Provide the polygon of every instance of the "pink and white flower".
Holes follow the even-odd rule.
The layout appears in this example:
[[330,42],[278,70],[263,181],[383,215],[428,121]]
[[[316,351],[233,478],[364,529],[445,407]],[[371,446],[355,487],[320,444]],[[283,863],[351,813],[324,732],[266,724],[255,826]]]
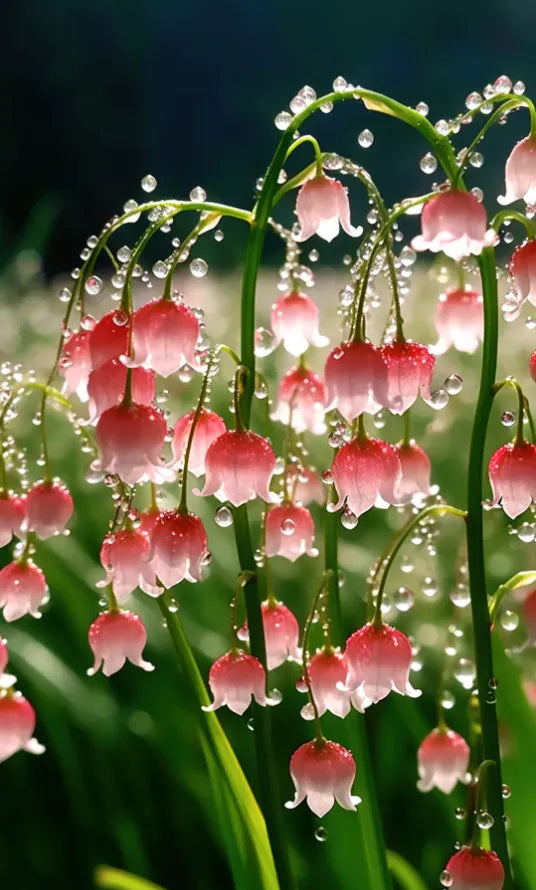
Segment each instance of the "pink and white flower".
[[0,608],[3,608],[3,617],[8,622],[14,621],[29,613],[33,617],[38,619],[41,615],[39,608],[47,600],[48,590],[44,574],[32,560],[28,559],[24,561],[13,561],[0,570]]
[[[91,422],[96,421],[101,414],[109,408],[122,402],[125,394],[127,371],[125,364],[117,358],[111,358],[90,373],[87,386],[89,401],[89,418]],[[131,387],[133,402],[148,405],[152,402],[155,392],[155,376],[153,371],[142,368],[134,368],[131,372]]]
[[4,761],[21,749],[33,754],[41,754],[46,750],[33,736],[36,720],[35,712],[31,704],[20,693],[0,695],[0,762]]
[[395,340],[381,347],[381,355],[387,367],[387,398],[389,410],[395,414],[401,415],[413,405],[419,394],[426,401],[430,401],[431,397],[430,388],[436,360],[427,347],[422,344],[400,340]]
[[89,644],[95,657],[94,666],[86,671],[91,677],[102,667],[102,671],[105,676],[110,676],[121,669],[127,659],[134,665],[146,671],[154,671],[154,666],[143,659],[142,654],[146,641],[146,631],[142,620],[132,612],[115,610],[100,614],[90,626],[88,636]]
[[108,472],[118,474],[124,482],[131,485],[148,480],[158,483],[173,477],[173,473],[164,466],[161,455],[167,430],[166,420],[162,412],[153,406],[132,403],[128,405],[117,405],[106,410],[100,417],[96,426],[96,435],[100,450],[103,469]]
[[277,420],[286,425],[291,425],[299,434],[308,430],[317,435],[322,435],[327,430],[324,420],[326,395],[324,384],[320,376],[310,369],[303,367],[297,367],[289,370],[281,379],[278,394],[278,404],[275,411],[271,415],[271,419]]
[[485,208],[471,192],[452,190],[440,193],[425,204],[422,211],[422,234],[413,238],[411,245],[415,251],[429,250],[435,253],[442,251],[457,262],[469,255],[480,255],[483,248],[494,245],[499,241],[495,230],[487,228],[487,218]]
[[131,323],[131,316],[120,308],[105,314],[95,325],[89,334],[89,349],[91,361],[91,368],[94,370],[100,367],[112,358],[118,358],[128,353],[129,337],[129,331]]
[[221,501],[228,501],[234,506],[239,506],[258,496],[269,503],[277,500],[276,496],[268,490],[276,462],[276,457],[268,440],[250,430],[228,430],[211,444],[206,454],[206,477],[203,491],[194,490],[194,493],[204,496],[214,495]]
[[162,591],[156,585],[155,571],[151,564],[152,548],[149,536],[139,529],[124,529],[108,535],[104,538],[100,552],[100,561],[106,572],[108,582],[112,584],[113,593],[120,604],[139,586],[146,592],[152,595],[159,595]]
[[525,511],[536,498],[536,446],[526,442],[517,443],[513,442],[500,447],[491,457],[488,470],[493,494],[493,505],[500,503],[504,511],[512,520]]
[[75,393],[81,401],[87,401],[87,385],[89,373],[91,369],[91,360],[89,344],[90,330],[81,330],[70,335],[63,345],[61,357],[57,367],[65,382],[63,391],[67,397]]
[[426,496],[430,493],[431,481],[431,465],[430,460],[426,452],[412,441],[406,444],[402,443],[394,446],[400,462],[401,474],[397,489],[397,504],[403,504],[409,503],[415,495]]
[[40,481],[31,488],[25,499],[25,527],[29,530],[35,532],[40,539],[46,539],[63,532],[67,523],[72,515],[74,507],[72,497],[64,484],[57,480],[55,481]]
[[167,377],[176,372],[185,363],[195,368],[198,367],[195,351],[200,332],[199,320],[193,311],[183,303],[172,300],[159,299],[148,302],[134,313],[133,324],[134,364],[150,368],[162,376]]
[[[295,616],[284,603],[273,600],[266,600],[261,605],[261,611],[265,641],[268,670],[273,670],[288,660],[298,661],[300,657],[299,645],[299,625]],[[249,641],[249,630],[246,622],[238,632],[238,636],[241,641]]]
[[320,174],[305,182],[298,192],[296,204],[296,213],[301,231],[296,240],[301,243],[316,234],[330,243],[339,233],[339,223],[346,233],[352,237],[358,237],[363,231],[361,227],[352,227],[350,220],[350,209],[347,191],[338,180]]
[[363,412],[374,414],[383,407],[389,407],[387,367],[380,349],[365,341],[349,341],[333,348],[325,363],[326,403],[326,410],[337,409],[349,424]]
[[259,659],[240,650],[232,650],[216,660],[209,671],[209,685],[215,700],[208,706],[203,706],[203,711],[213,711],[225,705],[236,714],[242,715],[250,705],[252,696],[260,706],[273,705],[278,703],[280,699],[272,699],[265,694],[266,677],[264,669]]
[[498,202],[504,206],[522,198],[529,205],[536,203],[536,138],[530,135],[516,143],[506,162],[505,175],[505,195],[498,198]]
[[355,811],[362,798],[352,795],[351,791],[356,772],[356,766],[351,752],[338,743],[326,740],[320,741],[314,740],[299,747],[292,756],[290,762],[290,773],[295,786],[295,798],[284,805],[292,810],[306,799],[309,807],[317,816],[322,817],[330,810],[336,801],[343,809]]
[[331,470],[331,474],[339,500],[331,509],[336,510],[344,505],[358,517],[374,506],[384,507],[388,504],[396,504],[398,500],[398,488],[401,476],[401,468],[396,449],[391,445],[378,439],[368,438],[356,439],[342,446],[335,458]]
[[470,755],[470,748],[462,736],[450,729],[444,728],[435,728],[425,738],[417,751],[419,779],[417,786],[420,791],[427,792],[436,787],[446,794],[450,794],[453,790],[458,781],[464,782],[468,768]]
[[11,540],[14,534],[19,536],[25,519],[25,505],[24,498],[11,492],[3,491],[0,496],[0,547],[6,546]]
[[[210,445],[226,431],[225,421],[216,413],[206,408],[202,408],[194,432],[188,465],[188,470],[197,477],[206,473],[205,461],[206,454]],[[194,408],[178,420],[175,426],[174,437],[172,442],[173,460],[174,466],[182,465],[195,413]]]
[[349,692],[344,688],[348,669],[346,656],[338,649],[324,647],[313,655],[308,664],[308,675],[314,699],[320,716],[328,711],[341,718],[346,717],[350,710],[351,705]]
[[6,640],[0,638],[0,675],[4,674],[8,661],[8,649]]
[[512,276],[517,294],[522,301],[528,300],[532,305],[536,305],[536,241],[529,241],[516,248],[512,256],[509,265],[509,270]]
[[266,556],[271,557],[279,555],[293,562],[305,553],[310,556],[316,556],[317,552],[314,548],[314,525],[312,517],[308,509],[302,506],[290,503],[273,506],[267,513],[265,526],[266,538]]
[[435,322],[439,340],[431,349],[435,355],[443,355],[452,345],[457,351],[471,354],[475,352],[483,339],[484,323],[483,298],[481,294],[469,287],[452,289],[440,295],[436,311]]
[[377,627],[372,623],[368,623],[353,634],[347,641],[346,654],[348,669],[346,688],[350,691],[359,690],[367,701],[366,704],[376,703],[386,697],[392,690],[402,695],[419,698],[421,691],[413,688],[408,680],[412,661],[412,648],[409,639],[400,631],[386,624]]
[[271,326],[275,339],[275,347],[282,341],[285,351],[296,357],[302,355],[310,345],[317,347],[325,347],[330,340],[319,333],[319,311],[314,301],[307,295],[294,291],[281,297],[272,305],[271,314]]
[[207,535],[201,519],[192,513],[171,510],[160,513],[154,525],[152,533],[152,568],[158,578],[167,589],[185,580],[194,583],[202,580],[202,569],[209,556]]
[[313,468],[307,467],[297,467],[292,464],[287,470],[287,485],[288,493],[294,502],[306,506],[314,502],[324,505],[326,498],[326,489],[319,474]]
[[493,851],[472,847],[464,846],[449,859],[445,869],[453,879],[449,886],[454,890],[502,890],[504,883],[504,869],[498,855]]

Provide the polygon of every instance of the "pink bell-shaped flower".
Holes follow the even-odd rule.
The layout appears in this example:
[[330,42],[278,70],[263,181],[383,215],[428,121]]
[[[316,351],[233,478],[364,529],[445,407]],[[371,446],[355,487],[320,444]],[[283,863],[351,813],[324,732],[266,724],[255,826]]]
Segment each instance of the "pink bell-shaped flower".
[[89,347],[92,369],[94,370],[100,367],[112,358],[117,358],[128,353],[129,330],[131,321],[131,317],[124,310],[118,309],[106,314],[98,321],[90,332],[89,339]]
[[[265,600],[261,605],[261,610],[266,650],[267,664],[268,670],[273,670],[288,660],[298,661],[300,657],[299,645],[299,625],[297,619],[285,604],[274,600]],[[238,630],[238,638],[242,641],[249,641],[249,632],[247,622]]]
[[21,749],[33,754],[42,754],[46,749],[32,736],[35,729],[36,717],[33,707],[19,692],[14,694],[4,694],[0,696],[0,762],[4,761]]
[[134,361],[136,365],[143,365],[154,370],[163,377],[167,377],[176,372],[185,362],[196,369],[198,365],[195,355],[195,351],[200,332],[199,320],[193,311],[186,305],[172,300],[159,299],[147,303],[135,312],[133,322]]
[[293,463],[287,470],[287,487],[289,495],[294,502],[307,506],[314,502],[324,505],[326,498],[326,489],[319,474],[313,468],[307,467],[296,467]]
[[89,373],[91,369],[91,361],[89,344],[90,330],[81,330],[70,335],[63,345],[62,352],[58,365],[58,369],[64,380],[63,392],[67,397],[75,393],[81,401],[87,401],[87,385]]
[[272,305],[271,314],[271,326],[275,339],[275,347],[282,341],[285,351],[296,357],[302,355],[310,345],[317,347],[325,347],[330,340],[319,333],[319,313],[315,302],[307,295],[294,291],[281,297]]
[[337,505],[330,506],[333,511],[344,505],[358,517],[375,505],[383,507],[387,504],[396,504],[398,500],[397,493],[401,475],[400,463],[395,447],[379,439],[367,438],[355,439],[341,447],[334,460],[331,470],[331,475],[338,497]]
[[352,237],[358,237],[363,231],[361,227],[352,227],[350,220],[350,209],[347,191],[340,181],[320,174],[305,182],[298,192],[296,204],[296,213],[301,231],[296,240],[301,243],[316,234],[330,243],[339,233],[339,223],[346,233]]
[[208,712],[216,710],[220,707],[226,705],[230,710],[239,715],[243,714],[249,706],[252,696],[260,706],[276,705],[280,700],[267,697],[265,689],[266,677],[264,669],[260,661],[255,657],[240,650],[232,650],[216,660],[209,670],[209,683],[214,699],[210,705],[203,706],[203,710]]
[[351,752],[338,743],[326,740],[319,741],[314,740],[300,746],[293,754],[290,761],[290,773],[295,786],[295,798],[284,805],[289,809],[293,809],[306,799],[309,807],[317,816],[322,817],[331,809],[336,801],[343,809],[355,811],[357,805],[361,802],[361,798],[352,795],[351,791],[356,772],[356,766]]
[[536,204],[536,138],[530,135],[516,143],[506,162],[505,175],[505,181],[506,189],[505,194],[497,199],[500,204],[505,205],[522,198],[529,205]]
[[430,401],[431,396],[430,389],[435,363],[435,359],[426,346],[421,344],[402,340],[396,340],[381,347],[382,357],[387,366],[387,398],[389,410],[395,414],[401,415],[413,405],[420,393],[424,401]]
[[314,525],[312,517],[308,509],[302,506],[290,503],[286,503],[272,507],[267,513],[265,522],[266,544],[266,556],[271,557],[280,555],[294,563],[303,552],[310,556],[316,556],[317,552],[314,548]]
[[258,496],[269,503],[277,500],[276,496],[268,490],[276,462],[276,457],[268,440],[250,430],[228,430],[211,444],[206,454],[206,477],[203,491],[194,490],[194,493],[204,496],[214,495],[221,501],[229,501],[235,508]]
[[308,664],[308,672],[309,680],[319,716],[328,711],[341,718],[347,717],[351,705],[349,692],[344,688],[348,669],[345,654],[337,649],[324,647],[313,655]]
[[349,341],[334,348],[326,360],[325,369],[325,379],[327,392],[326,403],[326,410],[337,409],[349,424],[363,412],[373,414],[383,407],[389,407],[387,368],[380,349],[365,341]]
[[457,262],[469,255],[480,255],[483,248],[495,245],[499,238],[493,229],[487,229],[487,220],[485,208],[471,192],[452,190],[438,194],[424,205],[421,218],[422,226],[422,234],[415,237],[410,244],[415,251],[429,250],[435,253],[442,251]]
[[[202,408],[195,429],[188,464],[188,470],[198,477],[205,474],[205,459],[207,451],[211,444],[227,430],[224,420],[216,413],[206,408]],[[196,409],[192,410],[178,420],[175,426],[174,437],[172,442],[173,460],[174,466],[182,465]]]
[[4,619],[8,622],[14,621],[29,613],[34,618],[40,618],[39,608],[47,598],[48,592],[45,576],[32,560],[22,561],[13,561],[0,570],[0,606],[3,610]]
[[409,639],[400,631],[386,624],[377,627],[372,623],[368,623],[355,632],[347,641],[346,652],[348,667],[346,687],[349,691],[359,689],[369,704],[376,703],[384,698],[393,690],[402,695],[419,698],[421,691],[413,688],[408,680],[412,661],[412,648]]
[[152,567],[158,578],[167,589],[185,580],[194,583],[202,580],[202,568],[209,556],[207,535],[201,519],[192,513],[172,510],[160,513],[152,531],[152,546],[153,550]]
[[458,781],[464,782],[469,763],[470,753],[470,748],[462,736],[450,729],[444,728],[435,728],[425,738],[417,751],[419,779],[417,786],[420,791],[427,792],[436,787],[446,794],[450,794]]
[[472,847],[464,846],[449,859],[444,870],[449,873],[449,882],[452,877],[452,882],[448,886],[455,890],[502,890],[504,883],[504,869],[498,855],[493,851]]
[[127,659],[134,665],[146,671],[154,671],[154,666],[143,659],[142,654],[146,641],[146,631],[142,620],[135,614],[131,612],[114,610],[100,614],[90,626],[88,636],[89,644],[95,657],[94,666],[87,671],[89,676],[95,675],[102,665],[102,671],[105,676],[110,676],[121,669]]
[[326,400],[324,383],[318,374],[305,367],[297,367],[289,370],[280,381],[278,396],[278,404],[275,411],[271,415],[271,419],[278,420],[285,425],[290,425],[299,434],[308,430],[317,435],[322,435],[326,430],[324,419],[325,410],[324,406]]
[[139,529],[124,529],[108,535],[104,539],[100,552],[100,561],[107,574],[107,579],[112,585],[113,593],[120,604],[139,586],[146,592],[155,595],[161,594],[161,588],[157,588],[154,568],[151,566],[152,550],[149,536]]
[[483,338],[484,324],[483,296],[470,287],[452,289],[440,295],[436,311],[435,322],[439,340],[431,349],[435,355],[444,354],[452,345],[457,351],[472,354],[477,350]]
[[101,415],[96,426],[96,435],[100,450],[103,469],[108,472],[118,474],[124,482],[131,485],[148,480],[159,483],[172,477],[171,471],[166,468],[161,460],[161,454],[167,430],[166,420],[162,412],[153,406],[132,403],[128,405],[122,404],[109,408]]
[[522,301],[528,300],[531,304],[536,306],[536,240],[524,243],[515,250],[510,261],[509,270],[513,278],[516,290]]
[[396,495],[398,504],[405,504],[410,502],[415,495],[427,496],[430,492],[431,480],[431,462],[425,451],[413,442],[395,446],[401,469],[401,475],[398,483]]
[[517,443],[513,442],[500,447],[492,456],[489,463],[489,477],[493,495],[493,505],[501,504],[505,513],[512,519],[524,512],[536,498],[536,446],[526,442]]
[[7,491],[3,491],[0,496],[0,547],[3,547],[9,543],[14,535],[19,535],[25,519],[25,503],[24,498]]
[[[117,357],[109,360],[90,373],[87,387],[89,398],[89,419],[93,422],[105,411],[112,406],[120,404],[124,397],[127,377],[127,367]],[[155,390],[155,377],[153,371],[142,368],[134,368],[131,372],[131,388],[133,401],[140,404],[149,405],[153,401]]]
[[46,539],[64,531],[66,525],[72,515],[74,507],[72,497],[63,483],[56,481],[42,481],[35,484],[26,495],[25,502],[26,519],[25,524],[28,530],[35,532],[40,539]]

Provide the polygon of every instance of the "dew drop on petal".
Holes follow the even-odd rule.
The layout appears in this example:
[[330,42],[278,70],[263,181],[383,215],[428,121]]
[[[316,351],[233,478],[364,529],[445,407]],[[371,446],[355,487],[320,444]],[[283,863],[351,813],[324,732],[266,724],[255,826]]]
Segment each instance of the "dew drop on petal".
[[441,873],[439,877],[440,882],[443,887],[451,887],[454,882],[454,877],[451,872],[445,869]]

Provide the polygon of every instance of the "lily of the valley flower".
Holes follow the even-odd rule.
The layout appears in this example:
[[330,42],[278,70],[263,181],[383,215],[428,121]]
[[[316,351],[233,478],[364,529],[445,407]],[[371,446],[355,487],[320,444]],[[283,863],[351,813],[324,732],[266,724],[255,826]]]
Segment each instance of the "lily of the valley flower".
[[413,442],[402,443],[395,446],[401,469],[401,475],[397,487],[396,495],[398,504],[404,504],[410,502],[415,495],[427,496],[430,492],[431,480],[431,462],[425,451]]
[[439,355],[445,353],[452,345],[458,351],[471,354],[475,352],[483,338],[484,326],[483,296],[470,287],[452,289],[440,295],[437,306],[435,322],[439,340],[431,348],[434,354]]
[[33,737],[36,721],[36,716],[33,706],[19,693],[13,694],[4,694],[0,696],[0,762],[4,761],[21,749],[33,754],[42,754],[46,749]]
[[202,580],[202,569],[209,555],[207,536],[202,521],[193,513],[172,510],[160,513],[153,527],[151,539],[153,553],[151,567],[166,588],[170,588],[184,580],[194,583]]
[[420,394],[425,401],[429,401],[431,397],[430,389],[435,363],[435,359],[427,347],[422,344],[401,340],[395,340],[381,347],[381,355],[387,367],[387,402],[389,409],[392,413],[401,415],[412,406]]
[[389,406],[388,389],[387,366],[379,348],[370,343],[362,341],[349,341],[333,348],[325,363],[326,405],[327,410],[337,409],[342,416],[350,423],[363,412],[374,414],[381,408]]
[[148,302],[134,313],[133,324],[134,363],[151,369],[164,377],[168,377],[186,363],[195,368],[197,367],[195,351],[200,332],[199,320],[194,312],[186,305],[172,300],[161,299]]
[[143,659],[142,654],[146,641],[146,631],[142,620],[135,614],[131,612],[114,610],[100,614],[90,627],[88,637],[95,659],[93,667],[87,670],[88,675],[94,675],[102,665],[102,671],[105,676],[109,676],[120,670],[128,659],[132,664],[146,671],[154,671],[154,666]]
[[274,506],[267,512],[265,528],[266,534],[266,556],[271,557],[279,555],[293,562],[300,556],[305,553],[310,556],[316,556],[317,552],[314,548],[314,524],[311,514],[306,507],[290,503]]
[[121,404],[108,409],[99,418],[96,428],[96,435],[100,450],[103,469],[108,472],[118,474],[125,483],[132,485],[147,480],[159,483],[172,477],[173,473],[162,464],[161,455],[167,430],[166,420],[162,412],[153,406],[134,403],[127,405]]
[[308,350],[309,345],[320,347],[327,346],[329,339],[319,333],[319,311],[314,301],[308,295],[293,291],[281,297],[272,305],[271,314],[271,326],[275,341],[275,347],[282,341],[285,350],[296,358]]
[[347,191],[338,180],[320,174],[309,180],[299,190],[296,203],[296,212],[301,231],[296,240],[302,242],[316,234],[330,243],[339,233],[339,223],[347,234],[353,237],[359,236],[363,231],[361,227],[352,227],[350,220],[350,209]]
[[368,623],[357,631],[347,640],[346,653],[348,672],[345,686],[350,691],[358,689],[369,703],[376,703],[384,698],[392,691],[412,697],[419,697],[422,691],[414,689],[409,681],[409,676],[412,660],[412,648],[409,639],[400,631],[386,624],[377,626],[373,623]]
[[221,501],[228,501],[235,506],[239,506],[258,496],[269,503],[278,499],[268,490],[276,462],[276,457],[268,440],[249,430],[229,430],[224,433],[211,444],[206,454],[206,478],[203,490],[193,492],[205,496],[214,495]]
[[466,741],[458,733],[444,727],[434,728],[425,738],[418,749],[418,765],[419,779],[417,786],[420,791],[426,792],[436,787],[446,794],[450,794],[458,781],[464,782],[469,763],[470,749]]
[[522,199],[529,205],[533,205],[536,201],[536,138],[530,134],[515,145],[507,160],[505,171],[505,182],[506,188],[505,195],[498,198],[500,204],[507,205],[518,199]]
[[279,703],[279,699],[271,698],[267,696],[265,691],[266,677],[264,669],[259,659],[241,650],[232,650],[216,660],[209,671],[209,685],[215,700],[208,706],[203,706],[204,711],[213,711],[225,705],[236,714],[242,715],[250,705],[252,696],[260,706],[273,705]]
[[38,619],[41,615],[39,608],[47,598],[48,590],[44,574],[31,559],[17,561],[13,561],[0,570],[0,607],[3,607],[3,618],[8,622],[16,620],[27,614]]
[[536,305],[536,241],[529,241],[515,249],[509,264],[509,270],[512,276],[517,293],[522,301],[528,300],[532,305]]
[[413,238],[411,245],[415,251],[429,250],[435,253],[442,251],[457,262],[469,255],[479,255],[484,247],[491,246],[498,242],[498,237],[495,231],[487,228],[487,220],[485,208],[471,192],[451,190],[439,194],[424,205],[421,218],[422,226],[422,234]]
[[[299,661],[300,653],[298,648],[300,631],[298,622],[295,616],[284,603],[273,600],[266,600],[261,605],[261,611],[265,641],[268,670],[273,670],[288,660]],[[243,641],[249,641],[249,634],[247,621],[238,632],[239,639]]]
[[331,470],[331,474],[339,500],[331,509],[337,510],[344,505],[358,517],[375,505],[383,507],[387,504],[396,504],[398,499],[397,493],[401,475],[401,466],[396,450],[391,444],[369,437],[361,439],[357,438],[342,446],[335,458]]
[[278,420],[285,425],[290,424],[299,434],[308,430],[317,435],[322,435],[326,430],[324,419],[326,398],[324,384],[320,376],[307,367],[297,367],[289,370],[282,378],[279,385],[278,402],[276,409],[271,415],[271,419]]
[[512,519],[524,512],[536,498],[536,446],[527,442],[511,442],[498,449],[492,456],[489,463],[489,477],[493,495],[493,505],[500,503],[505,513]]
[[123,529],[106,536],[100,549],[100,561],[106,571],[108,580],[112,585],[113,593],[120,604],[139,586],[146,592],[156,595],[161,592],[161,588],[156,587],[155,571],[151,564],[152,548],[149,536],[139,529]]
[[72,515],[74,507],[72,498],[64,483],[57,481],[42,481],[35,484],[26,495],[25,502],[25,525],[30,531],[34,531],[40,539],[45,539],[64,531],[66,525]]
[[25,503],[23,498],[10,492],[4,491],[0,496],[0,547],[3,547],[9,543],[14,535],[19,535],[25,519]]
[[[202,408],[195,427],[187,469],[197,477],[206,473],[205,461],[206,454],[210,445],[226,431],[225,421],[216,413],[206,408]],[[174,466],[182,465],[195,413],[195,408],[176,422],[172,444]]]
[[455,890],[502,890],[504,882],[504,869],[500,860],[495,852],[474,847],[464,846],[449,859],[445,869],[452,881],[448,886]]
[[291,810],[296,807],[306,799],[309,807],[317,816],[322,817],[333,807],[335,801],[344,809],[354,811],[361,800],[358,796],[352,796],[351,791],[356,772],[356,766],[351,752],[338,743],[326,740],[319,741],[315,740],[298,747],[290,759],[290,773],[295,786],[295,798],[284,805]]

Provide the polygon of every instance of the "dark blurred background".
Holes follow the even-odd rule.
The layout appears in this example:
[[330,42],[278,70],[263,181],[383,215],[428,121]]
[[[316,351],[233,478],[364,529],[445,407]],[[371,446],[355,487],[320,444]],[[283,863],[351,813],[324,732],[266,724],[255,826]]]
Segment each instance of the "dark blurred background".
[[[183,0],[137,0],[129,3],[104,0],[3,0],[0,69],[2,88],[2,136],[0,147],[2,190],[0,255],[16,250],[24,237],[43,250],[47,274],[70,269],[86,238],[131,197],[141,200],[140,178],[149,171],[159,179],[158,195],[183,196],[200,183],[212,198],[247,206],[277,140],[274,117],[306,82],[320,93],[329,91],[334,77],[342,73],[349,81],[389,92],[407,103],[428,102],[432,122],[461,110],[465,96],[503,73],[533,85],[536,4],[529,0],[458,3],[403,2],[363,3],[347,0],[321,3],[316,0],[238,0],[187,2]],[[388,199],[399,197],[401,175],[406,195],[418,188],[423,178],[414,159],[409,165],[406,150],[412,139],[401,126],[394,140],[390,121],[390,138],[376,143],[373,152]],[[330,147],[354,152],[357,132],[370,121],[347,108],[314,123],[320,134],[330,131]],[[238,261],[230,243],[224,255],[229,265]]]

